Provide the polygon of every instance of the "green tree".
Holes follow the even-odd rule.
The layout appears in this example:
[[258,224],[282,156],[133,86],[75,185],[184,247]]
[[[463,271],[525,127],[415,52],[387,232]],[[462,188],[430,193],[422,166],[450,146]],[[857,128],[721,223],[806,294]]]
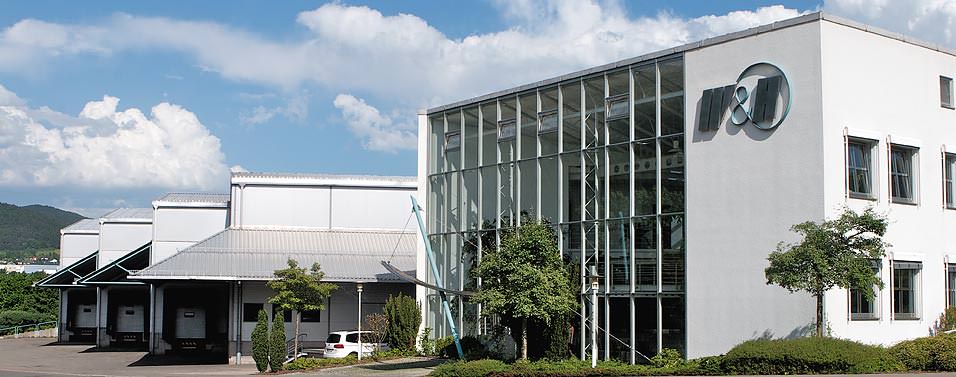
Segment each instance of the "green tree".
[[521,322],[520,342],[522,359],[527,359],[528,339],[528,320],[539,320],[548,325],[562,316],[574,310],[577,304],[574,293],[569,290],[569,278],[560,257],[554,230],[546,224],[527,219],[520,227],[505,232],[498,247],[485,253],[475,272],[482,280],[483,284],[474,297],[475,301],[483,304],[488,313],[513,318]]
[[418,332],[422,319],[421,311],[414,298],[400,294],[397,296],[389,296],[384,307],[384,312],[388,325],[388,329],[386,333],[386,341],[390,347],[395,349],[410,350],[414,349],[416,336]]
[[803,239],[796,243],[779,243],[776,250],[768,256],[769,265],[765,270],[767,284],[776,284],[792,292],[804,291],[813,295],[816,300],[816,336],[823,336],[823,297],[826,291],[835,287],[848,288],[861,288],[860,292],[866,297],[872,299],[874,292],[869,287],[877,286],[883,288],[883,282],[872,270],[871,260],[878,260],[882,258],[888,245],[881,239],[887,228],[887,221],[884,215],[878,214],[871,207],[860,213],[845,208],[837,219],[827,220],[820,223],[809,221],[794,225],[791,230],[801,235]]
[[293,348],[297,353],[300,330],[301,311],[323,310],[327,299],[338,286],[334,284],[322,282],[324,275],[318,263],[314,263],[309,271],[304,268],[300,268],[295,260],[288,259],[288,267],[274,272],[276,279],[268,282],[267,286],[277,292],[270,300],[271,304],[277,305],[283,310],[287,310],[293,313],[294,332],[293,343]]
[[265,310],[260,309],[258,313],[257,323],[251,335],[252,345],[252,355],[258,371],[263,372],[267,370],[269,366],[269,334],[268,317]]
[[277,372],[282,370],[283,365],[288,356],[286,346],[286,338],[284,320],[284,314],[282,310],[274,311],[273,318],[272,329],[269,335],[269,364],[273,372]]

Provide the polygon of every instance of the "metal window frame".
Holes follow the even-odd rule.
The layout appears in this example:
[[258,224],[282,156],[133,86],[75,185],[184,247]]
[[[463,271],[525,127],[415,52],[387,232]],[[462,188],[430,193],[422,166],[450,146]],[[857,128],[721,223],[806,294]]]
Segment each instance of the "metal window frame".
[[[902,204],[915,205],[919,203],[918,196],[919,189],[918,182],[918,157],[919,149],[918,147],[901,144],[890,143],[888,147],[888,168],[889,172],[888,177],[890,181],[889,194],[891,202],[897,204]],[[893,167],[894,161],[893,154],[897,151],[905,153],[904,159],[909,165],[909,172],[905,174],[906,179],[910,182],[910,198],[896,196],[893,192],[893,188],[895,184],[896,178],[904,175],[903,173],[897,173]]]
[[[940,106],[947,109],[956,109],[956,98],[954,98],[954,91],[953,78],[945,76],[939,75],[940,83]],[[944,93],[948,94],[949,98],[947,103],[945,96],[944,98]]]
[[[454,150],[463,151],[462,144],[463,140],[462,139],[462,131],[451,131],[444,134],[444,149],[447,153],[447,151],[456,151]],[[450,140],[457,135],[457,146],[451,146]]]
[[[921,320],[921,309],[922,286],[921,282],[922,276],[922,262],[916,261],[892,261],[892,289],[894,300],[891,310],[893,311],[893,320]],[[900,270],[914,271],[912,278],[912,288],[908,290],[911,292],[913,303],[913,312],[897,312],[895,298],[897,290],[896,279]]]
[[[869,200],[877,200],[877,183],[874,172],[876,171],[877,161],[872,157],[876,155],[873,150],[878,146],[878,141],[870,139],[862,138],[851,136],[846,136],[845,149],[846,158],[845,159],[845,174],[847,182],[846,191],[849,198]],[[867,174],[867,178],[870,188],[870,193],[854,191],[850,189],[850,182],[851,178],[850,169],[850,148],[851,144],[856,144],[862,146],[863,156],[868,166],[865,167]]]
[[[517,119],[513,118],[512,119],[498,120],[498,126],[497,124],[498,132],[498,142],[512,141],[516,141],[517,139],[518,128]],[[502,131],[508,126],[512,127],[514,134],[509,136],[503,136],[504,133]],[[501,156],[499,151],[499,164],[501,161]],[[500,115],[500,109],[499,111],[499,117]]]

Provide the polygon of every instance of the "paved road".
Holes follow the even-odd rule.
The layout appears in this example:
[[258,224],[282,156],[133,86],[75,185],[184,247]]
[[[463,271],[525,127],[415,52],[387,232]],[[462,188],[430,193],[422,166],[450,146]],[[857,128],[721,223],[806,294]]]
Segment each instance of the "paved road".
[[[256,374],[256,369],[252,363],[247,363],[241,366],[211,363],[207,361],[150,357],[144,352],[109,352],[95,351],[89,345],[52,345],[52,339],[0,339],[0,376],[30,377],[35,376],[72,376],[81,377],[106,376],[246,376]],[[407,377],[427,375],[440,361],[421,358],[410,358],[309,372],[297,373],[293,375],[318,376],[398,376]]]

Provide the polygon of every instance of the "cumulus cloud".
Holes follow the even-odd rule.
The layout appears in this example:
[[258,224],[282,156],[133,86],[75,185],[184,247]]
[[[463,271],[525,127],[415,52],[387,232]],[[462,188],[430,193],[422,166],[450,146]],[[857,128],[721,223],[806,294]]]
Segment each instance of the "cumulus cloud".
[[333,102],[334,106],[341,111],[346,124],[352,132],[361,138],[364,147],[370,150],[393,152],[404,149],[409,150],[416,149],[417,138],[412,125],[408,124],[396,124],[388,117],[382,115],[376,108],[369,105],[363,100],[348,94],[338,94]]
[[308,94],[302,94],[293,97],[284,105],[275,107],[257,106],[249,112],[244,114],[240,114],[240,123],[247,125],[255,125],[265,123],[277,116],[281,116],[292,121],[303,121],[308,115]]
[[[57,112],[47,108],[31,108],[10,92],[0,86],[0,185],[17,186],[74,186],[98,189],[155,187],[200,189],[207,190],[219,187],[226,181],[228,172],[218,138],[211,134],[192,112],[173,104],[161,103],[153,107],[148,116],[136,108],[118,110],[119,98],[104,96],[102,100],[88,102],[77,117]],[[3,98],[12,94],[13,100]]]
[[[460,39],[450,38],[420,17],[410,14],[387,15],[366,6],[351,6],[334,2],[298,14],[294,21],[307,31],[298,38],[272,39],[220,23],[118,14],[96,25],[61,24],[29,19],[20,21],[0,32],[0,71],[14,72],[50,64],[60,56],[80,54],[110,55],[132,50],[165,50],[186,55],[204,70],[214,72],[229,80],[257,83],[290,91],[306,85],[319,85],[335,93],[360,92],[382,100],[392,113],[427,107],[481,94],[705,38],[797,16],[800,10],[777,6],[688,19],[664,12],[648,17],[629,17],[621,5],[616,1],[540,0],[502,0],[495,4],[510,23],[507,29],[469,35]],[[242,115],[240,121],[247,124],[265,123],[278,115],[297,115],[296,109],[262,106]],[[410,115],[401,121],[369,127],[347,126],[362,139],[374,128],[403,140],[407,131],[387,128],[415,122]],[[356,102],[375,110],[361,99]]]
[[823,10],[845,17],[900,33],[913,36],[927,41],[941,44],[953,48],[956,42],[953,35],[956,30],[956,0],[909,0],[905,1],[893,0],[825,0]]

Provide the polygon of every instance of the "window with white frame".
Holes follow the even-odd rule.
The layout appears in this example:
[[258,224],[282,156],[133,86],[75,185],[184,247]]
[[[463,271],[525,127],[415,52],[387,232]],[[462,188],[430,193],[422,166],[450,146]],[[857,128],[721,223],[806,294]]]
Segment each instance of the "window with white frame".
[[517,129],[516,128],[516,120],[512,119],[506,120],[499,121],[498,126],[498,141],[514,140],[516,136]]
[[554,132],[558,132],[558,114],[557,110],[552,110],[548,111],[540,112],[538,114],[539,125],[538,132],[540,134]]
[[914,168],[915,166],[916,148],[898,145],[891,145],[890,150],[890,169],[891,189],[892,201],[898,203],[907,203],[911,204],[916,202],[915,188],[916,180]]
[[941,106],[945,108],[954,109],[953,92],[953,79],[945,76],[940,76],[940,96]]
[[[869,288],[873,293],[872,297],[867,298],[863,290],[867,288],[851,288],[849,292],[850,306],[850,316],[851,320],[860,320],[879,319],[879,299],[880,291],[876,285]],[[879,277],[880,272],[880,265],[879,261],[871,261],[873,273]]]
[[947,265],[946,285],[947,291],[947,306],[956,306],[956,264],[951,263]]
[[919,305],[920,295],[919,289],[920,287],[920,274],[922,266],[921,262],[899,261],[895,261],[893,265],[893,301],[894,319],[920,319]]
[[956,179],[956,154],[950,154],[948,153],[944,155],[944,175],[945,203],[947,208],[956,209],[956,185],[954,185],[954,179]]
[[869,199],[875,198],[875,191],[873,188],[873,176],[872,151],[876,143],[870,140],[856,139],[850,138],[847,143],[847,164],[846,169],[848,188],[850,197]]
[[453,150],[457,150],[461,148],[461,134],[459,130],[454,132],[450,132],[445,134],[445,151]]

